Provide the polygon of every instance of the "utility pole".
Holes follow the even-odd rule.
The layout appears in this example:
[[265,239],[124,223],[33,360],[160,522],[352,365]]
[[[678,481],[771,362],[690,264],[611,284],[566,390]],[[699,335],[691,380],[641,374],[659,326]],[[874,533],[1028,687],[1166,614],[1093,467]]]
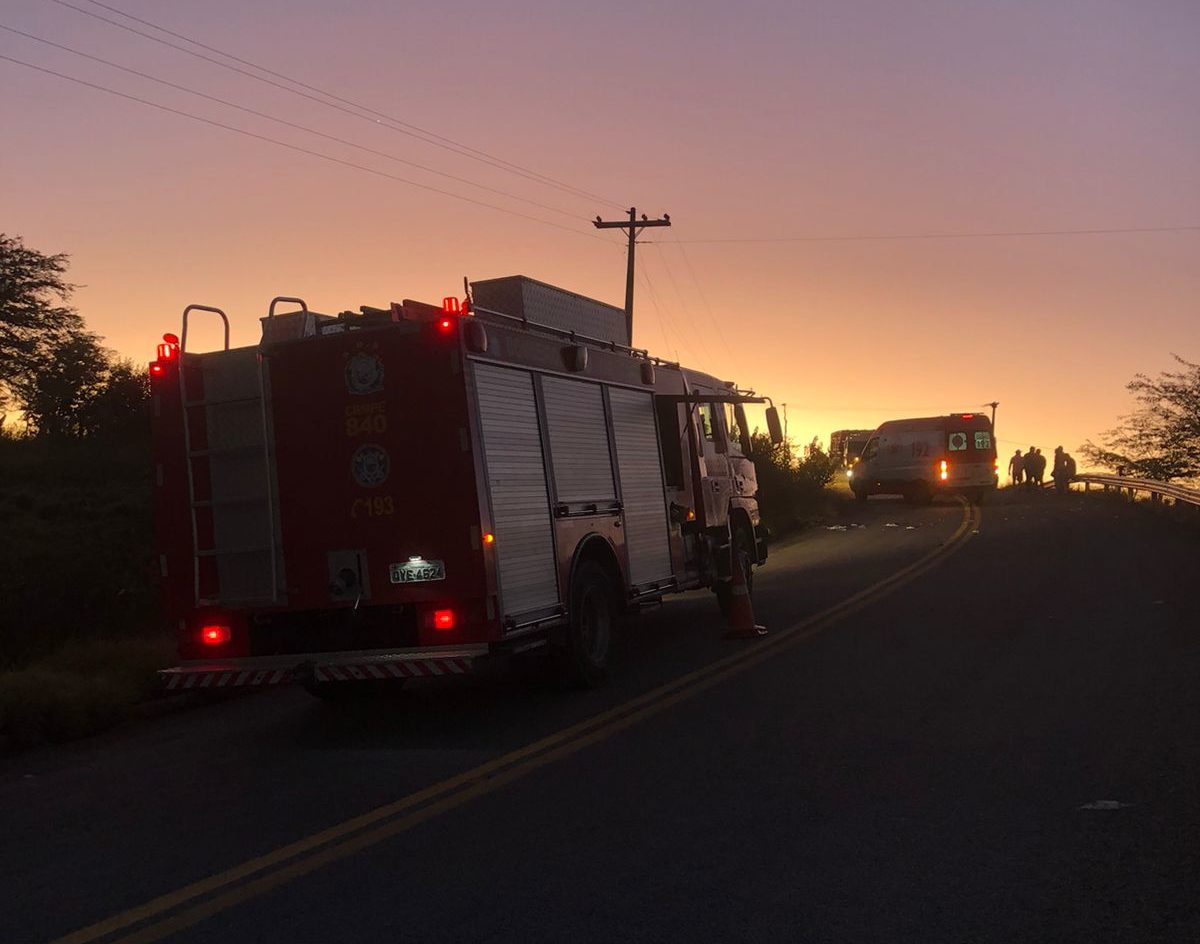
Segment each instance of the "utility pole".
[[628,220],[603,221],[598,215],[592,224],[598,229],[620,228],[626,230],[628,237],[627,272],[625,306],[629,342],[632,346],[633,302],[634,293],[635,249],[637,237],[646,227],[656,227],[671,226],[670,215],[665,213],[660,219],[649,220],[644,213],[638,220],[636,208],[631,207],[628,212],[629,216]]
[[999,405],[998,401],[994,401],[983,405],[991,407],[991,423],[993,438],[995,433],[995,421],[996,409]]

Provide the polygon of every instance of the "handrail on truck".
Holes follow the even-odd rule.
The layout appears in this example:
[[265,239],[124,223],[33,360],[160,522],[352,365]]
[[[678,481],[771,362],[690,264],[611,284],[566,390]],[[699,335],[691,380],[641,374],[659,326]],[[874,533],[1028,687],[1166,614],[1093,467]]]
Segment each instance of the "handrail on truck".
[[309,310],[306,303],[303,299],[297,297],[283,296],[276,296],[270,303],[267,318],[270,319],[274,317],[276,305],[281,302],[286,302],[299,305],[301,313],[308,313]]
[[224,350],[228,352],[230,341],[230,327],[229,320],[225,312],[218,308],[204,305],[192,304],[185,308],[182,317],[180,348],[180,354],[186,351],[186,345],[188,329],[188,314],[194,310],[205,311],[219,315],[224,325]]

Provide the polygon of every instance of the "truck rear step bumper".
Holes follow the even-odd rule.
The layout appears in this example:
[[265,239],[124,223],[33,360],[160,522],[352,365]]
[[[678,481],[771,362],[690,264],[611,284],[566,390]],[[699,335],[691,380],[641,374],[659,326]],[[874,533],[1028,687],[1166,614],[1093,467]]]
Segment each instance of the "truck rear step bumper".
[[201,689],[276,685],[297,680],[338,681],[467,675],[473,672],[475,661],[488,655],[487,645],[434,648],[430,649],[388,650],[242,658],[186,663],[158,672],[164,689],[175,691]]

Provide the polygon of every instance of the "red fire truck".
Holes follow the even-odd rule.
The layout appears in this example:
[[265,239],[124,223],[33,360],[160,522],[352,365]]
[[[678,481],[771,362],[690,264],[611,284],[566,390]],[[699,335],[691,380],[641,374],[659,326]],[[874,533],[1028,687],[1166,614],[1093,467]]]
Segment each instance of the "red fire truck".
[[[546,645],[565,676],[587,685],[604,674],[612,629],[626,611],[674,592],[709,587],[728,608],[732,549],[747,575],[767,558],[743,404],[770,402],[718,379],[631,348],[625,311],[518,275],[471,284],[467,302],[448,297],[440,307],[409,300],[334,316],[312,313],[301,299],[278,297],[269,305],[259,345],[230,348],[228,317],[218,309],[193,304],[184,311],[180,336],[166,335],[150,368],[153,398],[157,535],[166,608],[177,629],[181,664],[161,672],[167,689],[201,689],[301,681],[317,695],[335,695],[364,682],[470,673],[525,650]],[[188,348],[189,321],[202,315],[224,325],[224,347],[203,353]],[[773,405],[767,411],[768,427],[780,436]]]

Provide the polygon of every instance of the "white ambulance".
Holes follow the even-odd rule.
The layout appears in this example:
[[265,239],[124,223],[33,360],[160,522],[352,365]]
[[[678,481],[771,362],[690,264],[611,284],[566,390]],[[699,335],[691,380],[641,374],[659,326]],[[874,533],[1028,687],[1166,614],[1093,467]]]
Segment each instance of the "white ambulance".
[[985,414],[961,413],[942,416],[887,421],[877,428],[864,448],[861,457],[848,472],[850,485],[856,497],[862,502],[874,494],[898,494],[915,503],[926,503],[941,494],[961,494],[978,503],[998,484],[998,459],[991,421]]

